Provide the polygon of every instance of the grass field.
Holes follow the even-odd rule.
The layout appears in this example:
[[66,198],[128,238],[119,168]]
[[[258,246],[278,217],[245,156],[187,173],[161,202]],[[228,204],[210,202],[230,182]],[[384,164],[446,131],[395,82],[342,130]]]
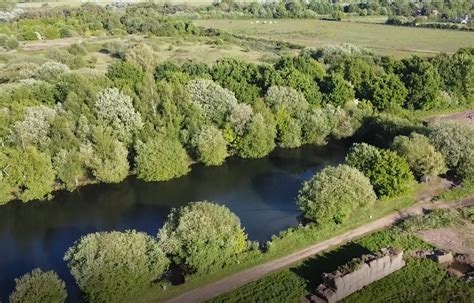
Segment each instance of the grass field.
[[403,57],[414,54],[430,56],[440,52],[452,53],[462,47],[474,46],[474,33],[450,30],[427,29],[407,27],[399,27],[376,24],[353,22],[341,22],[307,19],[282,19],[280,20],[272,20],[272,24],[257,24],[252,20],[196,20],[195,23],[201,26],[222,29],[234,33],[286,41],[314,48],[329,44],[337,44],[348,43],[371,49],[377,54]]
[[470,284],[448,275],[442,266],[430,260],[424,259],[415,259],[410,256],[410,252],[417,249],[428,249],[432,247],[410,232],[402,231],[396,227],[378,232],[342,246],[333,250],[306,260],[256,281],[227,294],[211,299],[211,303],[231,302],[301,302],[304,295],[312,293],[318,284],[322,283],[321,273],[335,271],[338,266],[362,255],[390,246],[401,248],[405,251],[406,266],[393,274],[368,286],[344,300],[344,302],[432,302],[467,302],[474,294],[474,285]]

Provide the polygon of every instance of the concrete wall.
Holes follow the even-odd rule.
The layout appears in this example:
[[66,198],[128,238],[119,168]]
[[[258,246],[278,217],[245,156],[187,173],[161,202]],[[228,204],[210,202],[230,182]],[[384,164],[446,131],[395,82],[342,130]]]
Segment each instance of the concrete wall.
[[315,302],[327,302],[332,303],[342,299],[370,284],[389,275],[390,274],[402,268],[405,264],[403,257],[403,251],[399,251],[394,249],[382,250],[377,256],[374,256],[364,263],[357,269],[351,273],[342,274],[338,271],[327,274],[323,274],[323,283],[318,286],[316,290],[316,296],[313,296],[312,301]]

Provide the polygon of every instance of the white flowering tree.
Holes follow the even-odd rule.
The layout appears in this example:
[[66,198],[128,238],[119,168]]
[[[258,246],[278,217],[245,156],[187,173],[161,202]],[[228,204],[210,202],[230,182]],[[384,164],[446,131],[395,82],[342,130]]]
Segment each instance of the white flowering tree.
[[136,132],[143,127],[141,115],[134,109],[131,97],[124,94],[117,88],[108,88],[99,92],[95,104],[95,110],[98,118],[102,123],[103,125],[111,127],[114,131],[114,133],[122,142],[129,143]]
[[19,121],[14,124],[13,131],[10,136],[10,139],[18,145],[24,148],[29,145],[33,145],[42,150],[48,146],[51,140],[49,136],[51,127],[50,124],[51,119],[56,115],[55,110],[42,105],[39,106],[27,108],[25,114],[25,118],[21,121]]
[[186,85],[186,89],[193,102],[203,109],[205,116],[215,123],[219,126],[222,126],[229,115],[238,102],[233,92],[224,88],[210,80],[205,80],[202,79],[198,80],[192,80]]

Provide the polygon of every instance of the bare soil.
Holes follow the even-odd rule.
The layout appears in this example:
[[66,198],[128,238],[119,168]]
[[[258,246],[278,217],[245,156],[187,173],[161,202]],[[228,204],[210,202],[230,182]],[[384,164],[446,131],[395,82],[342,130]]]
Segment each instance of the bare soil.
[[445,228],[429,230],[424,230],[419,232],[420,237],[425,241],[443,250],[454,252],[460,254],[467,254],[474,257],[474,224],[468,223],[458,228]]
[[429,118],[427,121],[429,122],[440,121],[463,121],[469,123],[473,123],[474,125],[474,110],[467,110],[467,111],[449,114],[441,115]]

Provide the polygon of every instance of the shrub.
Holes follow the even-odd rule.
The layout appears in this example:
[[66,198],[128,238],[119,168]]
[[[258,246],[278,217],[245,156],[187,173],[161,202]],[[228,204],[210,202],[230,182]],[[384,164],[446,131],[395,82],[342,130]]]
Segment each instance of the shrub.
[[37,268],[30,273],[24,275],[18,279],[15,279],[16,284],[15,289],[9,298],[11,303],[22,303],[26,302],[31,303],[42,303],[46,302],[51,303],[61,303],[65,302],[67,295],[65,284],[54,271],[43,272],[41,269]]
[[405,159],[399,156],[394,152],[388,150],[380,149],[365,143],[357,143],[352,146],[350,151],[346,158],[347,164],[358,169],[368,177],[375,191],[379,197],[391,197],[406,192],[413,178],[413,176]]
[[151,139],[145,143],[138,142],[136,146],[137,154],[135,159],[136,165],[137,176],[142,179],[148,181],[164,181],[184,175],[189,172],[189,158],[184,149],[177,139],[161,136],[160,137]]
[[360,171],[347,165],[340,165],[336,167],[329,166],[317,174],[310,180],[304,183],[298,195],[298,205],[303,214],[306,219],[316,222],[317,224],[334,223],[340,224],[347,220],[352,211],[358,207],[364,207],[372,204],[376,201],[376,196],[368,178],[363,175]]
[[19,63],[14,63],[4,66],[0,72],[0,83],[10,82],[14,82],[20,80],[31,78],[39,67],[36,64],[28,62],[17,62]]
[[152,282],[158,279],[168,267],[169,261],[155,239],[143,233],[134,231],[114,232],[101,232],[89,234],[83,237],[78,241],[66,252],[64,260],[68,262],[68,266],[77,283],[89,302],[126,302],[130,299],[140,294],[150,286]]
[[199,160],[206,165],[219,165],[223,163],[225,159],[228,155],[227,150],[227,143],[222,134],[217,128],[212,126],[203,128],[197,136],[195,140],[196,148]]
[[5,41],[5,47],[10,50],[16,49],[19,48],[20,45],[17,39],[13,37],[9,38]]
[[399,154],[405,158],[414,174],[419,177],[428,176],[435,176],[445,172],[446,168],[445,162],[442,154],[436,151],[433,145],[431,145],[428,138],[420,134],[412,133],[410,137],[402,136],[397,136],[393,142],[393,147]]
[[66,28],[61,28],[59,31],[60,38],[69,38],[74,36],[74,31],[70,30],[72,29]]
[[40,68],[36,71],[35,76],[36,78],[41,80],[48,81],[52,81],[50,82],[56,81],[64,74],[69,73],[70,71],[69,67],[67,65],[57,62],[53,61],[49,61],[40,66]]
[[181,208],[173,209],[159,233],[160,242],[164,251],[183,263],[192,271],[200,273],[205,273],[209,272],[213,269],[220,267],[230,258],[238,254],[247,248],[246,245],[247,237],[240,224],[240,219],[226,207],[209,202],[204,201],[202,202],[193,202]]

